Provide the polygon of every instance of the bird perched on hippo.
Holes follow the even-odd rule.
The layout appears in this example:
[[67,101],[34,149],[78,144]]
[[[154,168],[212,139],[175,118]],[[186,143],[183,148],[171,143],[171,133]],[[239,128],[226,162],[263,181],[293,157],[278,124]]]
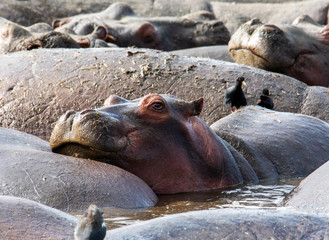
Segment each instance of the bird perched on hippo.
[[53,152],[97,160],[118,166],[136,175],[142,179],[158,194],[169,194],[181,192],[197,191],[220,188],[224,188],[247,182],[256,182],[263,180],[299,177],[307,175],[328,160],[327,156],[329,128],[329,124],[318,119],[304,115],[273,111],[255,106],[249,106],[221,119],[210,127],[198,117],[202,109],[204,100],[200,99],[190,102],[182,100],[171,95],[151,94],[131,101],[115,95],[110,96],[106,102],[107,106],[96,109],[87,109],[79,112],[69,111],[60,118],[55,126],[50,139],[50,145]]

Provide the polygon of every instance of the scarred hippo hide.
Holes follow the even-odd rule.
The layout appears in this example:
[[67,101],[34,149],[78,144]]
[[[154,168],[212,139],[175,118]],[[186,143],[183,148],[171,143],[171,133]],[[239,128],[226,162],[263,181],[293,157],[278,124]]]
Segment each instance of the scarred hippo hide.
[[295,20],[293,24],[286,25],[280,24],[275,25],[271,24],[264,24],[256,18],[244,24],[233,34],[229,43],[229,50],[232,57],[235,62],[289,75],[309,85],[324,86],[329,88],[329,32],[328,25],[325,27],[316,23],[308,16],[303,16]]
[[88,48],[86,49],[38,49],[0,55],[0,126],[11,128],[29,133],[44,138],[49,139],[54,124],[62,114],[71,109],[78,110],[101,107],[108,96],[113,94],[132,99],[155,92],[171,94],[188,101],[203,96],[206,100],[201,116],[209,125],[230,113],[230,107],[224,104],[225,98],[225,89],[235,84],[236,79],[241,76],[245,77],[247,85],[243,88],[248,104],[256,104],[264,88],[268,88],[276,110],[280,111],[304,113],[329,121],[329,93],[328,88],[320,87],[312,87],[313,91],[307,91],[307,85],[290,77],[239,64],[208,59],[181,57],[164,52],[148,49],[121,48],[103,49]]
[[32,135],[9,129],[0,128],[0,195],[7,195],[25,198],[39,202],[55,208],[67,211],[73,211],[86,209],[90,203],[94,203],[101,207],[111,207],[134,208],[153,206],[157,202],[157,198],[151,189],[142,180],[131,174],[117,167],[91,160],[75,158],[57,154],[50,152],[49,143]]
[[[247,107],[216,122],[212,126],[213,132],[198,116],[202,110],[203,99],[187,102],[170,95],[151,94],[142,98],[129,100],[114,95],[109,97],[105,102],[105,107],[93,110],[89,109],[78,112],[74,111],[69,111],[60,118],[55,126],[50,139],[50,145],[53,152],[101,161],[113,164],[133,173],[142,179],[157,193],[172,193],[204,190],[229,187],[245,182],[256,182],[260,180],[276,180],[280,177],[286,178],[299,177],[307,175],[328,160],[327,156],[329,129],[329,124],[313,117],[270,111],[260,107]],[[219,138],[215,132],[226,140]]]

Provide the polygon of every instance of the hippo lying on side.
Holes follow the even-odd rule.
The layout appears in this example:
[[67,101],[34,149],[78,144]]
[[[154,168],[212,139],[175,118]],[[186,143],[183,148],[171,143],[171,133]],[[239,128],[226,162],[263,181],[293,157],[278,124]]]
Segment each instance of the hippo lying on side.
[[[248,107],[217,122],[211,127],[220,135],[224,134],[231,145],[220,138],[198,116],[203,108],[203,99],[187,102],[170,95],[151,94],[131,101],[114,95],[107,99],[105,107],[97,109],[88,109],[80,112],[69,111],[58,120],[50,139],[50,145],[53,152],[97,160],[118,166],[136,175],[142,179],[157,193],[163,194],[223,188],[237,185],[246,182],[257,182],[257,180],[299,177],[307,175],[328,160],[327,153],[329,146],[327,139],[329,132],[329,124],[313,117],[270,111],[260,107]],[[243,132],[239,125],[244,126]]]
[[[300,183],[288,196],[285,200],[284,206],[290,206],[297,209],[297,210],[310,212],[315,213],[329,213],[329,161],[317,169],[304,179]],[[329,141],[329,136],[327,136],[327,141]]]
[[[78,35],[83,35],[90,34],[98,26],[104,26],[109,34],[107,40],[121,47],[135,46],[142,48],[151,48],[164,50],[168,51],[180,49],[211,45],[227,44],[230,38],[230,34],[222,22],[215,20],[213,15],[209,12],[202,12],[193,14],[189,16],[177,17],[165,17],[147,18],[137,17],[134,12],[128,4],[120,3],[116,3],[111,5],[103,11],[96,13],[79,15],[67,18],[57,19],[53,21],[53,26],[57,31],[66,32],[73,32]],[[205,18],[208,20],[200,20]]]
[[225,98],[225,89],[235,84],[237,78],[243,76],[248,84],[243,88],[248,104],[256,104],[264,88],[269,89],[276,111],[303,113],[318,117],[329,122],[329,89],[322,87],[312,87],[312,92],[307,85],[290,77],[243,65],[208,59],[181,57],[151,49],[93,48],[87,48],[82,51],[78,49],[36,49],[32,51],[7,54],[0,55],[0,122],[0,126],[11,128],[49,139],[53,126],[60,116],[72,108],[77,110],[100,107],[109,95],[118,95],[131,99],[139,97],[150,93],[159,92],[175,95],[180,98],[188,100],[192,98],[204,97],[207,101],[201,114],[202,119],[211,124],[230,113],[230,107],[224,104]]
[[24,133],[4,128],[0,128],[0,195],[8,195],[27,198],[61,210],[72,211],[86,209],[90,203],[94,203],[101,207],[112,207],[133,208],[153,206],[157,202],[157,198],[151,189],[142,180],[131,174],[119,168],[106,164],[90,160],[70,157],[52,153],[49,148],[49,143],[34,136]]
[[289,25],[282,25],[264,24],[256,18],[244,24],[233,34],[229,44],[229,50],[235,62],[252,66],[275,72],[279,72],[293,77],[309,85],[313,85],[329,87],[329,33],[328,24],[326,27],[316,24],[312,19],[307,16],[303,16],[295,20],[293,24]]

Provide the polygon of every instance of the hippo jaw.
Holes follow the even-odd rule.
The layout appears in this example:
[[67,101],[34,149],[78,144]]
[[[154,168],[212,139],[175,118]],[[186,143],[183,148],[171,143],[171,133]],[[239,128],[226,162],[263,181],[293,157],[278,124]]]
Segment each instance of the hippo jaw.
[[70,111],[66,112],[58,121],[52,133],[50,140],[50,146],[53,152],[54,152],[77,157],[88,158],[92,155],[94,159],[99,159],[108,158],[113,152],[117,152],[125,148],[128,144],[127,133],[121,123],[118,116],[114,114],[110,114],[94,110],[85,110],[80,112]]
[[288,67],[294,64],[295,60],[298,56],[299,53],[295,47],[291,45],[291,38],[285,34],[285,32],[275,25],[268,24],[264,24],[257,19],[253,19],[240,26],[238,30],[233,34],[228,46],[231,56],[237,63],[250,65],[256,67],[268,70],[276,70],[277,68]]

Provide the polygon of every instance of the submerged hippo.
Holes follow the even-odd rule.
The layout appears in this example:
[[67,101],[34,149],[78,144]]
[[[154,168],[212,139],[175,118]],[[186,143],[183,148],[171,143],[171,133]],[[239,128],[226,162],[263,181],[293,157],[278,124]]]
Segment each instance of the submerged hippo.
[[109,42],[113,43],[121,47],[135,46],[137,47],[159,49],[168,51],[210,45],[216,45],[228,43],[230,35],[223,23],[217,20],[214,20],[214,16],[209,12],[200,12],[189,16],[177,17],[166,17],[146,18],[138,17],[129,5],[124,3],[114,3],[103,11],[97,13],[85,14],[54,20],[52,24],[56,31],[67,32],[73,32],[78,35],[84,35],[92,33],[97,26],[105,26],[109,36],[105,39]]
[[[307,175],[328,160],[327,153],[329,142],[324,140],[329,133],[329,124],[318,119],[302,115],[296,115],[289,113],[269,112],[261,108],[246,108],[232,116],[231,123],[227,128],[234,130],[239,122],[251,122],[253,126],[263,137],[261,143],[249,137],[255,130],[251,128],[246,128],[246,136],[239,136],[239,132],[226,134],[228,142],[235,136],[241,144],[235,149],[228,143],[219,137],[198,116],[203,108],[203,99],[187,102],[170,95],[151,94],[131,101],[114,95],[105,101],[106,106],[98,109],[89,109],[78,112],[74,111],[69,111],[60,118],[55,126],[50,139],[50,145],[53,152],[101,161],[118,166],[136,175],[142,179],[157,193],[173,193],[204,190],[229,187],[246,182],[254,182],[265,179],[277,179],[281,177],[289,178]],[[219,120],[213,127],[218,132],[217,125],[223,120]]]
[[86,209],[90,203],[94,203],[101,207],[109,207],[136,208],[154,206],[157,201],[157,197],[145,182],[128,172],[111,165],[85,159],[80,159],[56,154],[50,151],[49,143],[35,136],[9,129],[0,128],[0,195],[7,195],[25,198],[39,202],[55,208],[67,211],[74,211]]
[[233,34],[229,44],[229,50],[235,62],[285,74],[293,77],[309,85],[313,85],[329,87],[329,34],[328,25],[324,26],[317,24],[308,16],[304,16],[295,20],[293,24],[283,25],[264,24],[256,18],[244,24]]

